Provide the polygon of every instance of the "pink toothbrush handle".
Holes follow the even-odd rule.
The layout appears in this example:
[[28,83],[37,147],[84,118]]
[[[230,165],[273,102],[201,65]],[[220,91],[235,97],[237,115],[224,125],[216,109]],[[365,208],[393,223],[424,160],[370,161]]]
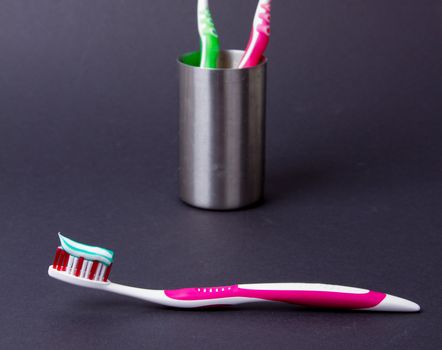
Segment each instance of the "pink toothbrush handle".
[[240,294],[248,297],[252,297],[272,301],[276,301],[290,303],[305,306],[319,308],[352,309],[363,309],[373,307],[379,304],[385,298],[386,294],[371,291],[367,291],[360,294],[347,291],[333,291],[333,288],[322,288],[318,286],[311,290],[297,289],[284,290],[272,289],[260,290],[262,289],[246,289],[238,288]]
[[255,66],[259,64],[268,45],[270,34],[270,21],[271,17],[270,13],[271,9],[271,0],[260,0],[257,9],[248,44],[239,65],[239,68],[247,68]]
[[284,302],[308,307],[321,308],[353,310],[402,311],[418,311],[419,306],[410,301],[383,293],[363,289],[322,284],[294,283],[277,283],[275,284],[259,284],[237,285],[218,287],[198,288],[174,290],[165,291],[165,294],[172,299],[182,301],[202,301],[197,307],[215,305],[229,305],[238,304],[256,301],[271,301]]
[[239,68],[248,68],[253,67],[259,64],[266,49],[268,45],[269,41],[269,36],[265,34],[256,32],[252,36],[244,54],[241,60]]

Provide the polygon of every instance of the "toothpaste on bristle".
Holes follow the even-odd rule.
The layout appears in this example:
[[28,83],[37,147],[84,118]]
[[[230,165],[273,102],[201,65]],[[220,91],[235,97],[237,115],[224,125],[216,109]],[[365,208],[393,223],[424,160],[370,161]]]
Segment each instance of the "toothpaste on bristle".
[[114,252],[110,250],[103,248],[88,245],[80,243],[66,237],[59,233],[59,237],[61,246],[66,253],[75,257],[80,258],[91,261],[98,261],[102,263],[107,266],[111,265],[114,257]]

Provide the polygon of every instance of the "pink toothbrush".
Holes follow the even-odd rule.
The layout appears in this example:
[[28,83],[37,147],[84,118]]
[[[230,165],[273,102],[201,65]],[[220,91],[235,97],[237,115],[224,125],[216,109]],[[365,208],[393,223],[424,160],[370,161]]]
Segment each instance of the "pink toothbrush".
[[245,284],[212,287],[204,287],[173,290],[154,290],[130,287],[114,283],[108,280],[114,253],[106,249],[82,244],[60,235],[61,246],[57,250],[53,264],[48,269],[49,276],[74,285],[101,290],[131,297],[166,306],[180,308],[199,308],[224,305],[234,305],[255,302],[282,302],[304,306],[318,308],[377,311],[404,312],[416,312],[420,310],[420,306],[411,301],[383,293],[356,288],[323,284],[293,283]]
[[246,68],[255,66],[260,63],[262,57],[268,45],[270,33],[271,7],[271,0],[259,0],[258,6],[255,15],[252,30],[248,44],[244,54],[240,62],[239,68]]

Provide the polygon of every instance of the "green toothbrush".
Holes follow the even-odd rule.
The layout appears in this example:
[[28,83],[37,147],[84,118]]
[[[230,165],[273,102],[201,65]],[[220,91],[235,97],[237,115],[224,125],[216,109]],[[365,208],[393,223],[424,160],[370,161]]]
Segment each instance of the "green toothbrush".
[[198,28],[201,41],[201,60],[200,67],[205,68],[217,68],[217,62],[220,50],[220,45],[218,35],[210,12],[208,0],[198,0]]

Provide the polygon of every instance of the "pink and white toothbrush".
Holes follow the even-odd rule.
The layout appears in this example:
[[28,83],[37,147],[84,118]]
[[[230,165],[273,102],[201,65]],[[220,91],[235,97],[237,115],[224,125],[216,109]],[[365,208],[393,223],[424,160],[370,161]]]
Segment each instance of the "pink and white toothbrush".
[[114,283],[108,280],[114,253],[107,249],[91,246],[76,242],[60,234],[61,246],[57,248],[56,256],[53,263],[48,270],[49,276],[74,285],[101,290],[131,297],[166,306],[180,308],[199,308],[226,305],[235,305],[254,302],[281,302],[316,308],[376,311],[405,312],[417,312],[421,309],[418,304],[408,300],[383,293],[357,288],[323,284],[297,283],[238,284],[214,287],[202,287],[173,290],[154,290],[131,287]]
[[259,0],[258,6],[255,15],[252,30],[248,44],[244,54],[240,62],[239,68],[246,68],[255,66],[259,64],[269,42],[270,33],[271,9],[271,0]]

